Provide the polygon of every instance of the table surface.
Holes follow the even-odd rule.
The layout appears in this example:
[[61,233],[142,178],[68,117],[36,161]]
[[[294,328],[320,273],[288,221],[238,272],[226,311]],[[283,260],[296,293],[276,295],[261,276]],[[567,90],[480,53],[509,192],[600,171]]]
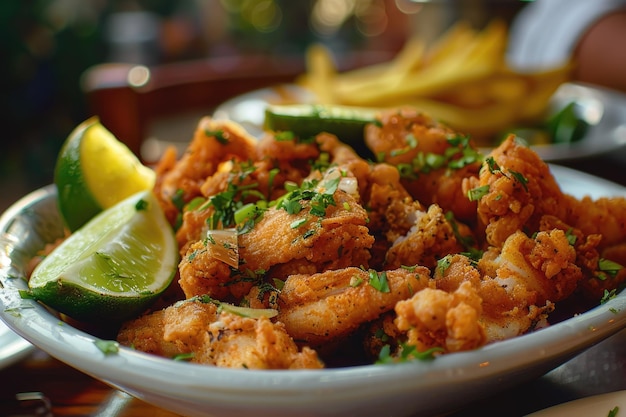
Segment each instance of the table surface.
[[[479,415],[493,415],[520,416],[564,402],[594,395],[626,389],[626,329],[608,339],[592,347],[566,363],[536,380],[523,384],[474,403],[451,415],[455,417],[467,417]],[[157,408],[137,399],[127,398],[108,386],[56,360],[38,349],[26,358],[0,371],[0,416],[6,416],[16,393],[25,392],[42,392],[51,402],[51,412],[56,417],[98,416],[103,417],[172,417],[176,414]],[[560,164],[612,180],[626,186],[626,149],[607,155]]]

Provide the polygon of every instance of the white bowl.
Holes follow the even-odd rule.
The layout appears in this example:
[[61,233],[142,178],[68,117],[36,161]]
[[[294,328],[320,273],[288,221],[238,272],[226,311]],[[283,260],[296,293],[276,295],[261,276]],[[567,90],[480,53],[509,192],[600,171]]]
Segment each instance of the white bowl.
[[[0,318],[18,334],[54,357],[88,374],[149,403],[186,416],[304,416],[390,416],[433,415],[454,411],[469,403],[538,377],[598,342],[626,327],[626,293],[622,292],[612,300],[589,311],[544,329],[511,340],[495,343],[474,351],[446,355],[431,361],[389,365],[372,365],[338,369],[290,371],[267,371],[224,369],[169,360],[121,347],[118,353],[105,355],[94,344],[97,338],[60,321],[54,314],[33,300],[20,298],[20,291],[28,288],[24,278],[26,261],[41,247],[63,233],[57,208],[55,188],[49,186],[26,196],[10,208],[0,219],[0,285]],[[591,191],[594,197],[605,195],[626,195],[626,190],[619,186],[579,172],[553,166],[553,171],[566,192],[578,196]]]

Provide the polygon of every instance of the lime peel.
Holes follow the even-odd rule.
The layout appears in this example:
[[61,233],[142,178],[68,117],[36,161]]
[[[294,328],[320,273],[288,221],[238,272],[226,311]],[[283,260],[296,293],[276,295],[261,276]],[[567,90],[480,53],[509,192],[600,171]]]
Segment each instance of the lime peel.
[[102,125],[97,117],[93,117],[80,124],[69,134],[60,151],[55,165],[54,182],[57,187],[59,211],[67,226],[71,231],[75,231],[98,213],[137,192],[154,188],[156,173],[141,163],[135,154]]
[[176,272],[178,263],[178,250],[174,233],[153,193],[149,191],[142,191],[101,212],[80,229],[71,235],[38,265],[33,272],[29,281],[29,286],[35,299],[79,321],[99,319],[111,321],[121,321],[137,315],[149,307],[170,284]]

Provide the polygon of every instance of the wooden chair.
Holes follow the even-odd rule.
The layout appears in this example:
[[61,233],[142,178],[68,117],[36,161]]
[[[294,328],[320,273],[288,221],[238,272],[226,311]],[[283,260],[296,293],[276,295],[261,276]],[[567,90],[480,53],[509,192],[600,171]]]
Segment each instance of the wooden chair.
[[[170,132],[184,126],[185,131],[180,133],[180,142],[188,142],[191,138],[195,124],[202,115],[210,115],[218,105],[231,98],[256,89],[292,82],[306,70],[304,57],[277,58],[268,56],[234,56],[228,57],[186,61],[147,67],[129,64],[107,63],[94,66],[83,74],[82,87],[87,99],[90,114],[99,116],[101,123],[146,162],[154,162],[142,155],[142,144],[151,135],[156,124]],[[383,61],[389,59],[395,51],[357,53],[344,56],[338,60],[338,70],[346,70]]]
[[281,83],[289,83],[304,71],[304,61],[295,59],[276,59],[260,56],[248,56],[244,57],[230,57],[165,64],[152,67],[139,66],[130,64],[108,63],[97,65],[88,69],[83,76],[82,87],[87,99],[90,113],[99,117],[102,124],[118,138],[129,146],[132,151],[141,157],[141,147],[148,134],[153,123],[164,118],[181,117],[186,114],[210,114],[216,106],[228,99],[249,91]]

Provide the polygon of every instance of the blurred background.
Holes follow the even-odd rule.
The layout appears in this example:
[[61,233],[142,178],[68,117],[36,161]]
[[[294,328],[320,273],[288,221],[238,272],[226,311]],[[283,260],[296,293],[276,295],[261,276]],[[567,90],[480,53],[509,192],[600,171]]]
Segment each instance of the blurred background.
[[0,122],[3,130],[0,157],[0,212],[24,194],[51,182],[55,159],[62,143],[74,127],[92,114],[81,88],[81,77],[89,67],[108,62],[138,64],[149,66],[192,60],[209,60],[220,57],[253,54],[288,56],[304,60],[305,49],[313,42],[322,42],[340,57],[343,52],[398,51],[409,36],[418,35],[427,40],[433,39],[461,18],[479,28],[495,17],[509,21],[525,5],[525,1],[513,0],[256,0],[4,0],[0,2],[0,110]]

